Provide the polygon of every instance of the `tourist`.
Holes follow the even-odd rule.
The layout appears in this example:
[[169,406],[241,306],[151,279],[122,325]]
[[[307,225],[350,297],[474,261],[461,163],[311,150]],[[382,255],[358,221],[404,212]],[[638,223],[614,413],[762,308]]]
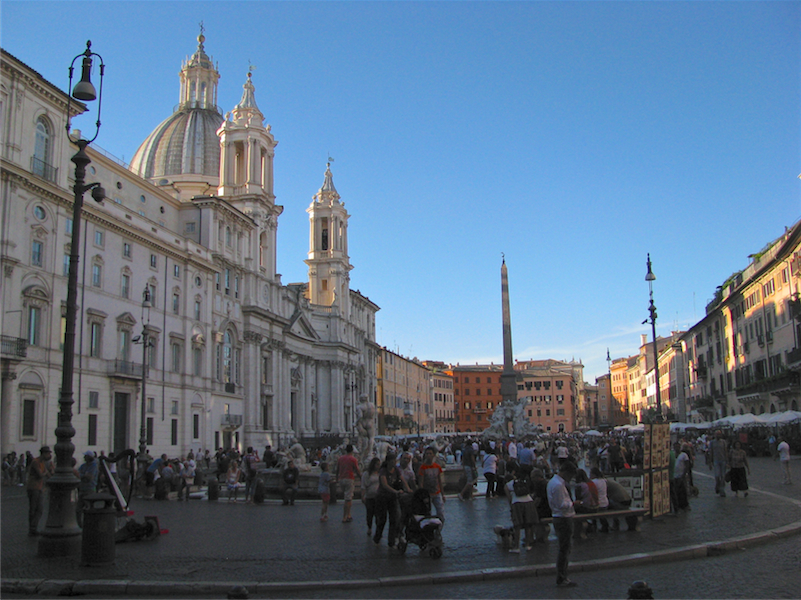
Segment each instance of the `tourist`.
[[[592,482],[596,488],[598,499],[598,511],[603,512],[608,510],[610,504],[607,491],[608,489],[607,481],[599,467],[591,467],[590,475]],[[599,517],[600,526],[599,530],[603,533],[607,533],[609,530],[608,520],[604,517]]]
[[402,476],[408,487],[413,491],[417,489],[417,477],[415,473],[415,469],[412,463],[412,454],[409,452],[403,452],[400,458],[399,468]]
[[418,470],[418,486],[428,491],[437,516],[444,525],[445,520],[444,505],[445,501],[444,490],[444,473],[440,465],[435,462],[435,452],[434,448],[430,447],[425,450],[423,463]]
[[83,518],[84,500],[88,495],[96,493],[99,474],[98,463],[95,458],[94,452],[87,450],[84,454],[84,462],[78,469],[79,474],[78,499],[76,506],[76,514],[79,527],[83,525]]
[[380,486],[379,469],[381,465],[381,461],[378,457],[374,457],[370,462],[366,471],[362,474],[361,481],[361,498],[366,510],[367,535],[372,536],[372,526],[374,518],[376,514],[376,497]]
[[351,443],[346,446],[346,454],[339,457],[337,464],[337,481],[341,487],[344,499],[343,523],[347,523],[352,522],[352,518],[351,513],[354,488],[354,478],[361,475],[357,459],[353,455],[353,447]]
[[519,465],[515,464],[509,472],[514,476],[506,485],[506,494],[510,507],[513,532],[510,553],[520,553],[520,531],[525,529],[525,544],[527,550],[531,550],[535,541],[534,526],[539,522],[536,504],[531,494],[531,484],[526,471]]
[[403,492],[411,493],[400,475],[400,472],[395,462],[395,453],[388,452],[385,460],[380,467],[379,474],[380,485],[376,498],[376,532],[372,539],[376,544],[380,543],[387,520],[389,520],[388,541],[388,547],[394,548],[398,533],[398,524],[400,513],[398,499]]
[[750,468],[745,450],[743,449],[740,441],[736,441],[730,453],[729,459],[730,465],[730,486],[736,497],[739,496],[739,491],[744,491],[744,496],[748,496],[748,487],[747,474],[750,475]]
[[28,470],[26,489],[29,503],[28,526],[28,536],[34,536],[38,535],[38,528],[39,522],[43,513],[43,494],[45,481],[54,474],[55,470],[52,461],[52,453],[49,446],[41,446],[39,456],[33,460]]
[[463,500],[472,500],[473,486],[475,479],[475,473],[476,467],[475,456],[472,445],[468,440],[464,445],[462,456],[462,464],[465,481],[465,485],[460,491],[459,497]]
[[252,497],[258,472],[256,466],[258,461],[258,457],[253,448],[249,446],[246,454],[242,460],[243,471],[246,485],[245,490],[245,497],[246,503],[253,503]]
[[558,538],[559,547],[556,565],[557,573],[556,585],[560,587],[575,587],[576,583],[568,579],[568,571],[569,557],[572,545],[573,527],[572,517],[576,514],[573,502],[568,491],[567,486],[576,474],[577,468],[572,462],[566,461],[559,468],[559,472],[551,478],[547,486],[547,498],[553,517],[554,530]]
[[283,505],[294,505],[299,485],[299,470],[295,465],[294,460],[289,459],[282,471],[282,501]]
[[185,494],[185,500],[188,501],[190,497],[191,486],[194,484],[196,472],[196,465],[193,453],[190,451],[187,459],[181,463],[179,475],[180,479],[178,494],[178,498],[180,501]]
[[490,450],[484,457],[482,470],[487,484],[485,496],[486,499],[491,499],[497,495],[495,490],[496,486],[496,476],[498,459],[494,451]]
[[688,451],[686,445],[680,447],[680,450],[675,460],[674,470],[672,475],[675,494],[675,509],[676,513],[680,510],[690,511],[687,489],[688,491],[687,475],[690,468],[690,460]]
[[231,460],[227,471],[226,472],[225,479],[228,495],[228,503],[232,502],[236,503],[237,499],[238,490],[240,486],[240,481],[242,477],[242,472],[239,468],[237,460]]
[[328,463],[324,461],[319,464],[321,471],[318,481],[317,490],[322,500],[320,521],[324,522],[328,520],[327,512],[330,501],[330,489],[331,475],[328,469]]
[[783,484],[787,485],[791,485],[792,483],[790,467],[790,447],[786,439],[782,438],[779,438],[779,443],[777,447],[777,450],[782,470],[783,478]]
[[710,451],[715,483],[715,493],[720,495],[721,497],[725,497],[725,475],[728,464],[728,446],[721,430],[716,430],[715,437],[710,444],[709,453]]
[[543,471],[538,468],[533,468],[530,478],[532,490],[531,494],[536,506],[539,520],[553,517],[551,511],[547,496],[547,486],[548,482]]

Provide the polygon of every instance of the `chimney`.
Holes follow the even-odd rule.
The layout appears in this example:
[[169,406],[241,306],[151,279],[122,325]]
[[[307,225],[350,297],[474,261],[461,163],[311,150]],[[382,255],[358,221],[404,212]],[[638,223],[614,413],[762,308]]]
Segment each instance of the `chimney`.
[[641,339],[641,346],[643,346],[647,344],[647,334],[642,334],[640,335]]

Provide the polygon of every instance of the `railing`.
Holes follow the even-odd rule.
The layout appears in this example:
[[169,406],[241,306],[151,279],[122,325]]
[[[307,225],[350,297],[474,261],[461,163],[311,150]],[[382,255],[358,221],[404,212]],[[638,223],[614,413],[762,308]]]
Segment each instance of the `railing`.
[[221,417],[221,426],[224,428],[231,428],[235,429],[241,427],[243,420],[243,415],[237,414],[223,414]]
[[2,335],[0,338],[0,352],[4,355],[13,356],[19,358],[25,358],[27,355],[27,348],[28,344],[26,339]]
[[141,378],[143,372],[141,363],[135,363],[130,361],[118,360],[114,360],[109,369],[109,373],[112,375],[133,378]]
[[48,181],[55,183],[57,179],[58,169],[35,156],[31,156],[31,172],[35,175]]

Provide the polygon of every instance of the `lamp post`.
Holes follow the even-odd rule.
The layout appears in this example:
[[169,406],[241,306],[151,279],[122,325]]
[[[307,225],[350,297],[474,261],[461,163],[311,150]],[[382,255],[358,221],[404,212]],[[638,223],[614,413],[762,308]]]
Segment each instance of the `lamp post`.
[[146,385],[148,369],[148,357],[147,355],[150,344],[148,332],[150,309],[152,305],[151,299],[150,288],[146,285],[143,292],[142,313],[142,319],[143,329],[141,340],[134,340],[135,343],[141,342],[143,348],[142,363],[141,402],[140,425],[140,433],[137,460],[138,465],[137,474],[137,478],[141,486],[144,479],[148,461],[147,455],[146,396]]
[[647,258],[647,273],[645,279],[648,282],[650,302],[649,309],[649,319],[646,319],[643,323],[650,321],[652,329],[654,363],[655,385],[656,415],[656,422],[662,421],[662,415],[660,389],[658,362],[658,353],[656,331],[655,326],[657,318],[657,313],[653,298],[653,282],[656,278],[652,270],[652,265],[649,252]]
[[[70,113],[72,97],[85,103],[98,99],[98,107],[95,136],[90,139],[69,139],[78,146],[78,151],[71,159],[75,166],[73,220],[69,262],[61,386],[57,421],[55,451],[56,458],[55,473],[47,482],[50,492],[49,509],[47,521],[38,545],[38,555],[42,557],[55,557],[68,556],[79,553],[81,529],[78,525],[72,491],[77,488],[80,480],[74,475],[72,463],[75,447],[72,442],[75,432],[72,422],[72,407],[74,403],[73,382],[78,283],[78,272],[82,208],[84,192],[91,190],[94,201],[102,202],[106,193],[98,183],[85,184],[86,168],[91,161],[85,151],[87,146],[96,138],[99,132],[104,64],[101,56],[91,51],[91,42],[87,41],[86,50],[74,58],[69,69],[69,87],[72,95],[68,97],[66,130],[69,137],[71,122]],[[96,92],[91,80],[93,56],[100,60],[100,94]],[[82,57],[82,76],[80,81],[72,88],[73,71],[76,60]]]

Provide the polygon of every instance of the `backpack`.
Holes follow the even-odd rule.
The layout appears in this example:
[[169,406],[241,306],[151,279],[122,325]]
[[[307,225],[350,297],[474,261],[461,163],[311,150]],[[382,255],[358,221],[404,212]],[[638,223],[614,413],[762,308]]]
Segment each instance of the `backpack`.
[[530,494],[530,487],[529,482],[527,478],[519,478],[514,480],[513,487],[514,494],[519,497],[520,497]]

